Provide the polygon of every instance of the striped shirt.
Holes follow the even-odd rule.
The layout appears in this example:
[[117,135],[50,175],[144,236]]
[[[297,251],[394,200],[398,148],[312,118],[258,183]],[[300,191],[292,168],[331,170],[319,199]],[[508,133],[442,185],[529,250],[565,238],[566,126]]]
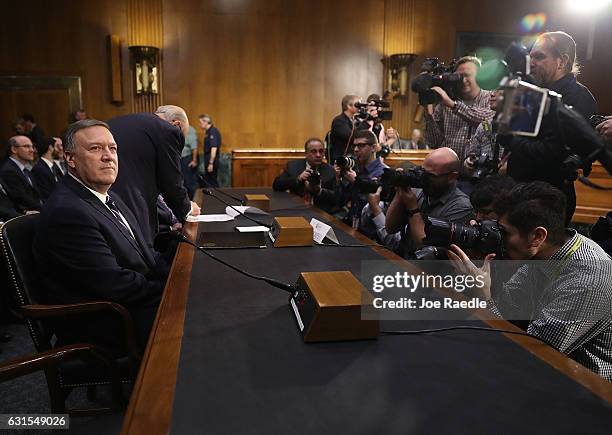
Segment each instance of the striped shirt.
[[529,321],[527,332],[532,335],[540,337],[552,346],[606,379],[612,381],[612,259],[593,241],[570,229],[571,237],[550,259],[542,261],[533,261],[520,267],[495,298],[495,304],[491,309],[507,319],[520,319]]
[[467,156],[467,150],[479,124],[486,120],[491,121],[495,112],[491,110],[489,102],[491,91],[480,90],[479,94],[472,101],[456,100],[455,105],[452,109],[441,104],[436,105],[433,115],[425,114],[426,125],[424,134],[425,142],[433,148],[444,147],[449,147],[455,151],[462,162]]

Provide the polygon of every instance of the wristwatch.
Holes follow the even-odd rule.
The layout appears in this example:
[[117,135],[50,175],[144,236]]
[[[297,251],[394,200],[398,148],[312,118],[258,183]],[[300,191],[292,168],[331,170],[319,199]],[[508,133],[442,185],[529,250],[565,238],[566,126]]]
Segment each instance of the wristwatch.
[[416,214],[421,212],[421,209],[417,207],[417,208],[410,210],[409,210],[406,212],[409,218]]

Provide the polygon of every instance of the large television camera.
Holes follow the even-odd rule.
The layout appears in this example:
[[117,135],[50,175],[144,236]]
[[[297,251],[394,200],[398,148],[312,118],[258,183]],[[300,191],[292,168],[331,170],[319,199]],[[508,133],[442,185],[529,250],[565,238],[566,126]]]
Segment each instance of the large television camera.
[[448,260],[447,247],[454,244],[465,250],[469,250],[476,251],[484,255],[494,253],[499,257],[504,256],[504,250],[502,229],[496,221],[486,220],[478,223],[472,226],[453,223],[430,217],[425,220],[425,232],[426,236],[423,240],[425,247],[415,252],[415,257],[420,260],[428,260],[439,259]]
[[449,65],[445,65],[443,62],[439,62],[439,58],[427,58],[421,67],[421,73],[411,81],[411,90],[419,95],[419,105],[436,104],[441,100],[439,94],[430,88],[437,86],[441,88],[447,93],[450,98],[454,100],[460,97],[463,84],[463,75],[454,72],[456,68],[456,62],[453,60]]
[[[380,99],[373,99],[366,103],[360,102],[355,103],[355,107],[359,110],[355,117],[361,121],[368,121],[372,120],[377,121],[383,121],[392,120],[393,113],[390,109],[390,103],[384,100]],[[376,109],[376,115],[371,114],[372,109]]]

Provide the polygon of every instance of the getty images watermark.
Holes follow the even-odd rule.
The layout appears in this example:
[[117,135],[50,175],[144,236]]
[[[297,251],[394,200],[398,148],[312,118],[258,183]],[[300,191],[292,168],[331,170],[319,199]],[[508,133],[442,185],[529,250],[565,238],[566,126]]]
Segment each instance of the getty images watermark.
[[[490,302],[482,296],[482,288],[490,285],[487,274],[462,274],[456,272],[451,261],[420,261],[408,266],[404,263],[396,263],[384,261],[362,261],[361,282],[368,291],[371,304],[363,304],[362,315],[363,319],[400,320],[448,320],[467,319],[472,315],[471,310],[477,309],[487,311]],[[491,312],[491,318],[495,317]]]

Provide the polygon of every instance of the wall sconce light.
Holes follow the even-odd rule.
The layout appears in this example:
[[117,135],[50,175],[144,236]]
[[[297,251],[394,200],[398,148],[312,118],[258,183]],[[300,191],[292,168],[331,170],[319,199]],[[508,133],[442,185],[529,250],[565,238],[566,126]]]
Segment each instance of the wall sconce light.
[[148,46],[130,46],[129,49],[132,56],[132,60],[134,67],[136,90],[136,95],[158,94],[159,90],[158,81],[158,74],[159,48]]
[[409,69],[412,62],[416,59],[417,55],[412,53],[402,53],[400,54],[396,54],[383,58],[382,61],[386,69],[387,79],[387,90],[396,95],[406,96],[409,90]]

